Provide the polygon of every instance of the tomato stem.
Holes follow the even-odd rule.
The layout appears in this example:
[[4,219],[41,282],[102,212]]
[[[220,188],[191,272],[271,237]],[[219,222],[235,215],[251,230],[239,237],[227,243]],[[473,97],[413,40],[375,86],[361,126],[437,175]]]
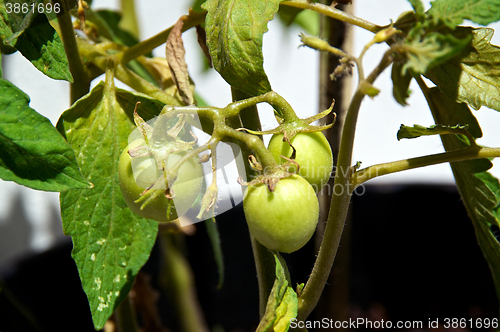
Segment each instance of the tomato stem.
[[353,187],[356,187],[365,182],[376,177],[384,175],[412,169],[444,163],[483,158],[491,158],[500,157],[500,148],[483,148],[476,146],[472,146],[467,148],[441,153],[413,158],[374,165],[368,167],[360,170],[353,175],[351,182]]
[[59,4],[63,10],[60,12],[64,13],[58,16],[59,31],[58,32],[61,38],[68,61],[70,71],[74,81],[70,85],[70,104],[72,104],[90,91],[90,78],[85,68],[81,59],[69,10],[65,1],[53,0],[53,4]]
[[392,62],[392,51],[388,50],[385,54],[380,63],[366,79],[359,82],[358,87],[352,99],[347,112],[342,132],[334,183],[334,188],[342,188],[341,194],[336,194],[337,190],[333,191],[332,199],[324,235],[314,267],[310,277],[299,297],[298,320],[303,321],[307,318],[318,302],[329,276],[338,248],[347,215],[352,189],[350,182],[352,171],[351,165],[356,126],[361,103],[366,94],[364,86],[367,84],[371,85],[384,69],[388,67]]
[[319,3],[312,2],[308,0],[288,0],[280,3],[280,5],[284,5],[293,7],[297,8],[313,10],[319,13],[333,18],[365,29],[371,32],[376,33],[384,28],[375,24],[330,6]]

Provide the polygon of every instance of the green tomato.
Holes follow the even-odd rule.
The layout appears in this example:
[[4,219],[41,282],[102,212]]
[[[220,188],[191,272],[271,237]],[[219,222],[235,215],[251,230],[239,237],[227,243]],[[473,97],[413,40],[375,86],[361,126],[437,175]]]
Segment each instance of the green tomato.
[[[320,132],[313,132],[309,133],[299,133],[290,141],[296,150],[296,156],[295,161],[300,166],[298,174],[303,177],[318,191],[328,182],[333,168],[333,156],[331,148],[325,136]],[[271,139],[268,148],[278,163],[282,164],[287,161],[279,156],[290,158],[293,152],[293,150],[287,142],[283,142],[283,134],[274,134]],[[292,166],[289,171],[296,172],[296,166]]]
[[[202,167],[198,161],[193,158],[187,161],[181,165],[177,173],[177,178],[171,187],[174,194],[173,199],[169,199],[162,193],[145,207],[141,209],[143,202],[135,202],[146,188],[153,184],[162,173],[156,166],[152,157],[137,157],[131,158],[128,152],[129,150],[144,144],[144,140],[140,139],[134,141],[125,148],[120,157],[118,170],[120,187],[125,201],[128,206],[133,212],[142,217],[162,222],[174,220],[186,213],[193,204],[202,188],[203,178],[203,172]],[[184,153],[175,153],[168,156],[166,167],[168,169],[173,167],[182,157]],[[151,189],[165,191],[165,185],[163,188]]]
[[269,249],[286,253],[294,252],[304,246],[310,239],[315,231],[319,216],[319,203],[315,192],[311,185],[303,178],[295,174],[287,178],[279,180],[273,192],[270,192],[266,184],[251,185],[245,190],[243,201],[244,214],[250,231],[257,241]]

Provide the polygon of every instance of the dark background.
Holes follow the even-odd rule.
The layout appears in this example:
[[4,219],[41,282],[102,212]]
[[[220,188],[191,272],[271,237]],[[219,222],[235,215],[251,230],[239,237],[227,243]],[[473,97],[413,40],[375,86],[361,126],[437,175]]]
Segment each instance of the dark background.
[[[366,186],[364,195],[353,197],[350,223],[351,233],[344,245],[349,242],[347,275],[350,299],[346,317],[380,320],[402,321],[453,318],[498,318],[498,305],[490,272],[476,241],[474,231],[455,187],[423,185],[401,186]],[[7,269],[0,276],[4,291],[0,293],[0,332],[61,331],[93,331],[90,313],[85,295],[82,290],[76,267],[70,255],[71,243],[67,242],[45,253],[28,258]],[[218,275],[209,241],[203,223],[198,223],[196,235],[186,238],[188,258],[192,265],[198,289],[198,296],[209,326],[218,331],[254,331],[258,324],[258,294],[256,276],[248,233],[240,206],[218,217],[226,270],[223,290],[216,289]],[[288,263],[293,283],[305,282],[313,266],[315,254],[314,245],[312,241],[298,252],[284,256]],[[165,325],[172,331],[179,330],[175,323],[175,312],[163,295],[159,303]],[[142,270],[155,277],[160,268],[160,249],[156,246],[149,261]],[[335,303],[323,303],[322,313],[336,310]],[[322,319],[315,312],[309,319]],[[153,277],[152,284],[158,287],[158,281]]]

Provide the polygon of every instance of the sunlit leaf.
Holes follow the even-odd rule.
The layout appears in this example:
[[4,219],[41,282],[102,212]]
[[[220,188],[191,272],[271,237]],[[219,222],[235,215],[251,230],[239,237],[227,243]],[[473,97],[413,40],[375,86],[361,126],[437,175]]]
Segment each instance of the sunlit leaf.
[[263,34],[268,31],[267,24],[274,16],[277,11],[280,0],[264,1],[213,0],[207,0],[202,7],[208,11],[206,22],[207,41],[214,67],[228,83],[234,87],[251,95],[258,95],[272,90],[269,81],[264,71],[262,50],[263,40]]
[[72,255],[76,263],[84,291],[87,295],[95,327],[98,330],[102,328],[117,306],[127,295],[139,270],[147,260],[156,238],[158,222],[138,217],[129,210],[122,196],[118,179],[118,160],[123,149],[127,146],[129,134],[135,127],[133,120],[133,111],[137,101],[141,101],[137,110],[141,117],[149,119],[160,112],[163,104],[145,96],[121,90],[116,91],[110,79],[106,84],[100,83],[88,94],[79,100],[61,116],[57,126],[74,149],[83,174],[88,179],[93,182],[94,188],[87,190],[71,190],[60,195],[60,202],[64,233],[72,236],[73,246]]
[[63,191],[74,188],[90,188],[91,184],[80,173],[73,150],[54,127],[49,120],[38,113],[29,106],[30,99],[26,94],[11,83],[0,78],[0,178],[7,181],[13,181],[19,184],[35,189],[47,191]]
[[500,111],[500,71],[498,67],[500,63],[500,47],[491,44],[490,42],[493,36],[494,30],[487,28],[481,28],[477,29],[469,28],[458,28],[454,34],[459,37],[470,34],[473,36],[471,44],[463,50],[461,54],[442,64],[431,69],[426,75],[430,79],[451,99],[460,102],[464,102],[476,109],[485,106],[495,110]]

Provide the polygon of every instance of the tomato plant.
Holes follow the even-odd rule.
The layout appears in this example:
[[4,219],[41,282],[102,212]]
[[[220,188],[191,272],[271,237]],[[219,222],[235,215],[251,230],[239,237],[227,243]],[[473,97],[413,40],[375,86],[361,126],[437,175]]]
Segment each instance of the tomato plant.
[[264,184],[251,185],[245,190],[243,205],[245,217],[252,235],[262,244],[268,248],[280,252],[291,253],[303,247],[311,238],[316,228],[319,214],[319,204],[314,189],[305,179],[298,175],[293,176],[279,180],[273,192]]
[[[56,126],[29,106],[30,97],[8,80],[0,78],[0,178],[38,190],[59,192],[63,231],[73,239],[73,255],[96,329],[117,325],[120,331],[138,331],[135,313],[141,311],[140,329],[166,330],[159,322],[153,286],[144,287],[150,296],[144,304],[134,280],[147,261],[158,238],[165,267],[158,277],[166,287],[179,321],[168,328],[197,332],[210,330],[196,300],[193,275],[185,255],[184,238],[198,226],[180,227],[179,217],[204,222],[221,277],[224,273],[223,254],[215,217],[215,206],[221,204],[220,178],[238,188],[230,196],[246,186],[243,207],[253,253],[260,300],[258,331],[287,331],[295,321],[304,323],[319,302],[334,263],[354,190],[375,177],[449,162],[480,247],[492,272],[494,285],[500,291],[499,182],[489,171],[492,159],[500,156],[500,148],[482,146],[475,142],[484,134],[471,109],[489,108],[500,112],[498,97],[500,49],[491,43],[493,31],[487,27],[474,28],[461,25],[466,19],[483,26],[500,20],[500,0],[434,0],[427,12],[421,0],[408,0],[412,9],[382,26],[353,15],[323,1],[295,0],[246,1],[224,0],[192,1],[193,8],[175,22],[160,22],[164,30],[141,41],[132,0],[121,0],[123,12],[98,11],[89,3],[53,0],[51,8],[61,9],[54,13],[34,11],[48,6],[8,6],[0,0],[0,34],[2,53],[19,52],[48,78],[69,81],[71,107],[63,111]],[[307,14],[340,21],[374,34],[358,55],[331,42],[340,38],[322,39],[312,33],[299,35],[302,45],[321,52],[322,78],[320,89],[328,101],[316,115],[302,119],[267,76],[264,69],[263,36],[276,14],[286,23],[297,22],[307,31]],[[365,97],[376,98],[380,91],[375,80],[390,67],[395,101],[406,106],[413,81],[427,101],[434,124],[401,126],[395,136],[399,140],[439,134],[445,151],[363,167],[352,158],[360,108]],[[201,48],[211,67],[227,82],[233,101],[216,106],[205,103],[188,71],[183,38],[185,31],[195,28]],[[320,218],[320,204],[325,221],[310,275],[292,276],[280,252],[294,254],[311,239]],[[222,141],[238,145],[246,163],[238,168],[239,176],[227,178],[218,147]],[[332,103],[333,80],[353,74],[358,81],[345,107]],[[257,106],[263,103],[270,105],[278,126],[263,131]],[[366,57],[375,43],[386,51],[372,69],[366,67]],[[202,130],[208,140],[184,142],[178,136]],[[333,190],[316,197],[316,192],[329,180],[334,167]],[[329,143],[321,132],[332,128],[342,135]],[[202,162],[207,163],[212,182],[203,187]],[[135,129],[144,138],[126,145]],[[260,136],[274,134],[267,149]],[[192,205],[199,212],[197,216],[183,215]],[[161,45],[166,56],[150,55]],[[115,87],[116,80],[130,87],[126,90]],[[336,149],[335,166],[330,145]]]
[[[177,173],[177,177],[170,187],[171,198],[167,198],[165,179],[162,170],[158,170],[155,160],[148,156],[144,157],[134,157],[139,160],[133,160],[130,155],[129,151],[144,144],[144,140],[138,139],[127,146],[123,151],[120,157],[118,169],[121,190],[125,201],[130,209],[139,216],[162,222],[174,220],[183,215],[193,204],[202,188],[203,180],[203,172],[200,164],[193,158],[182,164]],[[143,208],[144,201],[136,202],[147,189],[151,187],[149,195],[160,192],[152,201]],[[182,158],[183,154],[179,153],[169,155],[166,164],[166,170],[171,169]]]
[[[291,139],[289,143],[283,141],[284,134],[276,134],[271,137],[268,148],[271,152],[278,163],[283,163],[288,161],[280,156],[291,158],[293,151],[292,146],[296,151],[296,156],[294,161],[299,165],[298,173],[310,183],[316,191],[320,190],[328,181],[331,175],[333,164],[333,157],[330,145],[325,136],[319,132],[314,132],[310,133],[300,133]],[[290,167],[290,171],[297,171],[296,165]]]

